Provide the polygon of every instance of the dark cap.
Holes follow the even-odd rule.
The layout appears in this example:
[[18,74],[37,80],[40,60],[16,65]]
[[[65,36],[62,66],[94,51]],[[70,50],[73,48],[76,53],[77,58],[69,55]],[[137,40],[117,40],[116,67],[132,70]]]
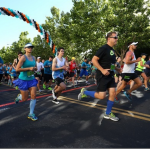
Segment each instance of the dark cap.
[[146,53],[142,53],[141,56],[146,55],[144,56],[148,55]]

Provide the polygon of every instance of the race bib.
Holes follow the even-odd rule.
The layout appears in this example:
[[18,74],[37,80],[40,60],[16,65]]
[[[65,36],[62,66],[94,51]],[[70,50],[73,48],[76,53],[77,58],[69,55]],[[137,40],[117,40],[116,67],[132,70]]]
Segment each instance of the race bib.
[[28,77],[34,76],[34,71],[28,71],[27,74]]

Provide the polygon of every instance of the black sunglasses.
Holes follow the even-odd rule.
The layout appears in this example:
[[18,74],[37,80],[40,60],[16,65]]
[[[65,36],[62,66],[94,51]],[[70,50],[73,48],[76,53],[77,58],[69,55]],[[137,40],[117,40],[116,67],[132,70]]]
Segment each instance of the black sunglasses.
[[116,36],[112,37],[108,37],[111,38],[118,39],[118,37]]

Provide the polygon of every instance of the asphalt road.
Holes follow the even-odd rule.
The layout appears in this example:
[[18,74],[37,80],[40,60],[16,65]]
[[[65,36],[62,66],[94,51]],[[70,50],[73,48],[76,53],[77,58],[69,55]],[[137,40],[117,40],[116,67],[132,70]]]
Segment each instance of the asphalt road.
[[[150,91],[144,91],[144,87],[140,88],[132,94],[133,98],[132,102],[128,102],[126,98],[122,92],[119,96],[120,101],[121,99],[121,103],[115,103],[112,111],[121,119],[117,123],[103,118],[106,107],[107,98],[104,100],[95,99],[90,97],[86,98],[81,101],[77,100],[77,97],[79,93],[81,88],[85,86],[85,82],[80,82],[77,88],[73,88],[68,86],[64,92],[59,99],[60,103],[57,105],[51,102],[52,100],[51,91],[46,90],[41,93],[37,93],[37,103],[35,109],[35,114],[38,116],[39,120],[34,122],[26,118],[29,112],[29,108],[30,98],[26,102],[22,102],[18,104],[14,104],[14,100],[19,91],[5,85],[0,84],[0,148],[150,148],[149,128],[150,126],[150,101],[149,99]],[[89,90],[96,90],[96,86],[92,80],[90,85],[86,87]]]

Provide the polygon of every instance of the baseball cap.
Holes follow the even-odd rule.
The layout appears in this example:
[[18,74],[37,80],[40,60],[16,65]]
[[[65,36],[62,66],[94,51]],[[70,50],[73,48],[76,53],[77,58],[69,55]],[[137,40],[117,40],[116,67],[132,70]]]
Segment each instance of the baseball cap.
[[146,53],[142,53],[141,56],[146,55],[144,56],[148,55]]
[[75,57],[72,57],[73,60],[75,60]]
[[37,57],[37,59],[40,59],[42,57]]
[[129,49],[130,45],[137,45],[139,43],[137,42],[132,42],[128,47]]
[[24,47],[25,48],[31,47],[34,48],[34,47],[31,43],[27,43]]

